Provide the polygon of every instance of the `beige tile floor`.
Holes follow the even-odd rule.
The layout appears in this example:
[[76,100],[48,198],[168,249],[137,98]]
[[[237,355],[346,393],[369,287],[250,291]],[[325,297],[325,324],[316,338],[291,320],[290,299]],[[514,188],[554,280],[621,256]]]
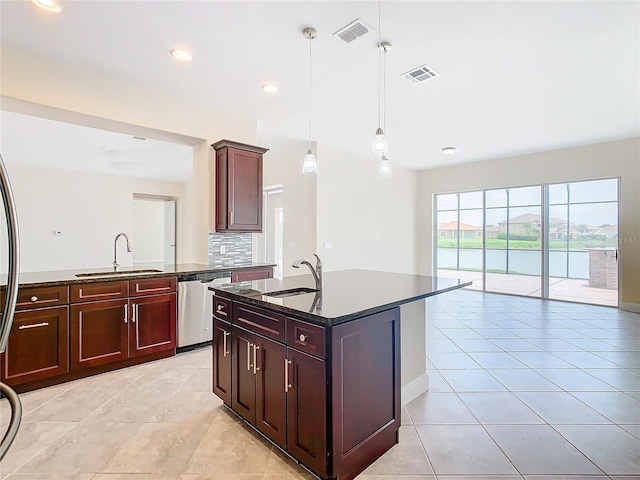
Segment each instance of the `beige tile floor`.
[[[640,479],[640,316],[609,308],[554,302],[461,290],[429,299],[428,341],[431,390],[403,409],[399,443],[357,478],[364,480],[599,480],[609,478],[621,480]],[[40,390],[21,395],[25,415],[16,442],[0,466],[0,478],[12,480],[288,480],[313,478],[228,412],[211,392],[210,351],[204,348],[159,361]],[[0,403],[0,422],[4,427],[8,420],[6,400]]]

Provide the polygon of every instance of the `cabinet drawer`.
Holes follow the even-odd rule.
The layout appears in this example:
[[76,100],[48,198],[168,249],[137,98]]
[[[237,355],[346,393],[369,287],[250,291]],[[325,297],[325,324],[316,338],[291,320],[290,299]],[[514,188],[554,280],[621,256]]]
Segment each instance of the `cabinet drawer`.
[[[69,303],[69,291],[67,286],[58,286],[56,287],[43,287],[19,288],[17,299],[16,310],[23,310],[35,308],[57,306]],[[6,299],[6,289],[0,297],[1,301],[0,310],[4,307],[4,303]]]
[[103,300],[107,300],[120,298],[124,298],[128,296],[128,281],[115,281],[113,282],[105,282],[91,283],[76,285],[71,285],[70,292],[70,299],[71,303],[76,303]]
[[272,278],[273,274],[273,269],[263,269],[261,270],[254,270],[244,271],[232,272],[232,283]]
[[290,318],[287,318],[287,345],[320,358],[325,358],[325,333],[324,328],[316,325]]
[[213,295],[213,315],[218,318],[230,322],[231,320],[231,303],[229,300]]
[[130,280],[130,295],[131,297],[148,295],[163,294],[175,292],[177,289],[177,277],[162,277],[160,278],[153,278],[134,280]]
[[284,315],[277,314],[272,312],[255,307],[251,307],[243,304],[233,303],[233,323],[243,327],[251,331],[280,341],[285,344],[285,331],[286,325]]

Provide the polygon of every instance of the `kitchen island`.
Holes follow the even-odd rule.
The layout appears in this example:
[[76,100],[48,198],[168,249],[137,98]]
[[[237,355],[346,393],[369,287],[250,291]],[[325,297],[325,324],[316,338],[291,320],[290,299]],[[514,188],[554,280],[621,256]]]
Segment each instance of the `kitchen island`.
[[312,276],[305,275],[232,284],[214,288],[213,390],[235,413],[321,478],[347,480],[355,477],[398,441],[401,405],[429,389],[426,368],[426,298],[471,284],[455,279],[359,270],[325,272],[322,290],[317,290]]

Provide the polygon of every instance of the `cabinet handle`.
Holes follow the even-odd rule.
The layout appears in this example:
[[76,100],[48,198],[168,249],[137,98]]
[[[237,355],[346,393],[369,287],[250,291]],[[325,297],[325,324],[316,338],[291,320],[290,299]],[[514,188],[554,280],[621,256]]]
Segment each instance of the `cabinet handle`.
[[230,332],[228,332],[224,331],[223,338],[223,357],[225,357],[230,353],[227,349],[227,336],[231,335],[230,334]]
[[247,368],[250,372],[252,366],[254,366],[251,363],[251,347],[254,345],[250,342],[247,342]]
[[226,317],[227,315],[227,314],[225,311],[224,313],[225,305],[221,304],[218,304],[217,307],[217,313]]
[[300,342],[303,342],[304,343],[306,339],[306,336],[304,334],[300,334],[299,337]]
[[284,364],[285,371],[284,384],[284,390],[286,394],[291,387],[292,389],[292,385],[289,382],[289,370],[288,366],[292,364],[291,360],[284,359]]
[[124,323],[127,324],[128,322],[128,304],[125,304],[124,307]]
[[38,301],[38,297],[34,295],[35,296],[33,296],[30,298],[31,302],[35,302]]
[[22,325],[18,327],[20,329],[18,330],[34,328],[40,327],[47,326],[50,324],[47,322],[40,322],[42,323],[27,325]]
[[132,306],[133,307],[133,311],[132,322],[135,323],[136,323],[137,318],[138,314],[138,305],[134,303]]
[[254,358],[253,367],[253,372],[255,376],[260,368],[257,365],[257,350],[261,349],[259,348],[261,347],[255,344],[253,346],[253,354]]

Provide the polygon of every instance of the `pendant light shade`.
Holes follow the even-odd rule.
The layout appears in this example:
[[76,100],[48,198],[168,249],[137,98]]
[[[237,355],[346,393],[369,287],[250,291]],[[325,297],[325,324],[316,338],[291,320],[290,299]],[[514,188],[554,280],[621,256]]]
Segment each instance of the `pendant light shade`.
[[317,162],[312,150],[309,148],[304,158],[302,173],[305,174],[317,174],[318,172]]
[[372,144],[372,156],[375,158],[381,158],[384,156],[388,155],[388,145],[383,130],[379,127],[376,131]]
[[378,171],[378,175],[377,175],[379,179],[388,179],[393,177],[393,174],[390,162],[389,161],[386,156],[382,156],[379,166]]
[[315,156],[311,148],[311,111],[312,77],[311,62],[312,58],[311,51],[311,41],[317,37],[317,29],[310,27],[308,27],[303,30],[304,37],[309,40],[309,127],[308,150],[304,158],[302,172],[304,174],[318,174],[318,168]]

